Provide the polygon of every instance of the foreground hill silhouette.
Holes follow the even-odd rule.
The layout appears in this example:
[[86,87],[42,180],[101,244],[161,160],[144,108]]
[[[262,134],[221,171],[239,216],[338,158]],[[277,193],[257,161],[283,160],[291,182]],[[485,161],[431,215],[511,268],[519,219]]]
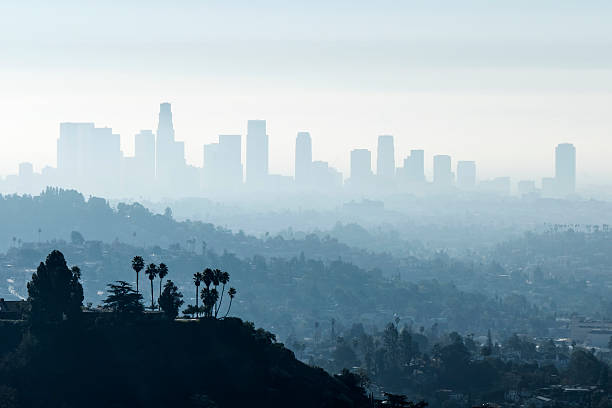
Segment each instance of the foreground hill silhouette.
[[223,320],[205,319],[199,322],[149,321],[127,322],[102,321],[74,326],[61,323],[30,332],[24,332],[24,339],[16,349],[4,357],[1,370],[1,380],[4,385],[2,399],[13,394],[18,406],[31,407],[235,407],[253,406],[276,407],[354,407],[369,406],[361,390],[330,376],[321,369],[309,367],[295,359],[293,353],[274,341],[272,335],[236,318]]
[[358,383],[358,377],[347,373],[333,377],[321,369],[308,366],[296,360],[292,352],[276,341],[274,335],[238,318],[189,320],[172,320],[164,313],[81,311],[74,308],[83,300],[79,268],[68,268],[62,254],[54,250],[39,267],[28,286],[31,311],[27,321],[0,321],[0,334],[6,341],[2,343],[0,369],[0,407],[240,407],[251,406],[274,407],[365,407],[370,405]]

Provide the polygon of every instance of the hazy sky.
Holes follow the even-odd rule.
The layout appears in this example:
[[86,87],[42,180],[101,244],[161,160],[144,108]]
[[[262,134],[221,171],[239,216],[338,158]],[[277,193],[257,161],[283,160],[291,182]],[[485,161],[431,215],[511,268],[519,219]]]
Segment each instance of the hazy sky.
[[552,176],[554,144],[572,141],[578,150],[578,178],[585,182],[607,182],[612,174],[612,33],[612,1],[519,0],[327,1],[61,1],[0,1],[0,174],[15,173],[18,162],[33,161],[36,169],[55,164],[56,142],[61,121],[91,121],[121,133],[124,153],[133,154],[133,135],[141,129],[154,129],[160,101],[172,102],[177,139],[186,141],[188,161],[199,166],[202,161],[202,144],[216,141],[217,134],[246,133],[246,119],[267,119],[270,138],[270,171],[292,175],[295,136],[298,131],[311,131],[315,159],[325,160],[347,173],[350,149],[360,147],[375,149],[378,134],[394,134],[398,162],[413,148],[425,148],[430,169],[432,154],[451,154],[455,160],[477,160],[480,178],[508,175],[516,178]]

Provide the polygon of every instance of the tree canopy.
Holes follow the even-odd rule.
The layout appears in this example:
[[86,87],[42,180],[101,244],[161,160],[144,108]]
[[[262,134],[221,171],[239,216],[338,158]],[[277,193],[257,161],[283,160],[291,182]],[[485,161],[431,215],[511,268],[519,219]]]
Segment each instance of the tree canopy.
[[41,262],[31,280],[27,285],[30,305],[31,305],[31,318],[33,322],[54,322],[76,318],[80,312],[84,297],[83,288],[80,282],[81,273],[79,267],[68,268],[64,256],[60,251],[54,250],[47,257],[45,262]]

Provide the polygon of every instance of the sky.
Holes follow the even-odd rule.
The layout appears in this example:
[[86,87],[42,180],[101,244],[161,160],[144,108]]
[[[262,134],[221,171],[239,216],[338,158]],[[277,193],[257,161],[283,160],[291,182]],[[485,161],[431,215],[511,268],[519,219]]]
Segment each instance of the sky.
[[124,155],[133,154],[133,136],[141,129],[155,129],[159,102],[172,102],[177,140],[185,140],[188,163],[202,166],[202,145],[217,141],[217,134],[245,134],[247,119],[267,119],[270,139],[270,172],[293,175],[295,137],[298,131],[310,131],[313,141],[313,158],[328,161],[348,176],[350,149],[370,148],[375,155],[377,135],[394,134],[398,166],[411,149],[425,149],[428,173],[433,154],[449,154],[456,160],[476,160],[480,179],[509,175],[515,180],[553,176],[554,145],[564,142],[574,143],[577,149],[578,180],[587,183],[609,183],[612,172],[612,66],[612,1],[527,0],[327,1],[76,1],[58,0],[53,2],[0,0],[0,174],[15,173],[19,162],[32,161],[37,170],[46,165],[55,166],[59,123],[84,121],[110,127],[121,135]]

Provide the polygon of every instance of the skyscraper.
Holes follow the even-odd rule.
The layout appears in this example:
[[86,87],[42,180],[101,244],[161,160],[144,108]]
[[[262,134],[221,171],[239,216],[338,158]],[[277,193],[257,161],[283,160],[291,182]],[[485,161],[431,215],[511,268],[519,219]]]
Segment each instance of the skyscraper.
[[451,186],[453,181],[453,175],[451,169],[451,157],[447,155],[437,155],[433,157],[433,182],[435,186],[442,188],[447,188]]
[[296,184],[303,186],[310,184],[312,163],[312,144],[310,134],[307,132],[298,132],[296,140],[295,161],[295,180]]
[[234,187],[241,185],[243,181],[243,171],[241,151],[241,135],[219,135],[219,154],[223,162],[221,166],[222,178],[227,185]]
[[411,150],[410,155],[404,159],[404,167],[403,171],[405,180],[410,183],[421,182],[425,182],[424,165],[424,150]]
[[120,135],[113,133],[111,128],[96,128],[93,123],[60,123],[60,136],[57,143],[57,156],[59,180],[62,185],[76,188],[86,192],[92,192],[109,195],[117,191],[121,165]]
[[457,164],[457,186],[462,189],[473,189],[476,184],[476,163],[473,161],[458,161]]
[[395,163],[394,140],[392,135],[382,135],[378,137],[377,158],[377,175],[389,179],[393,178],[395,175]]
[[204,153],[203,184],[205,189],[222,189],[229,192],[242,184],[243,176],[243,170],[241,160],[241,135],[219,135],[219,142],[204,145]]
[[266,133],[266,120],[249,120],[247,128],[246,163],[246,181],[248,185],[261,187],[265,184],[268,174],[268,136]]
[[563,196],[574,193],[576,186],[576,150],[572,143],[563,143],[556,146],[555,153],[555,186],[557,190],[557,193]]
[[371,152],[366,149],[355,149],[351,151],[351,161],[350,165],[351,169],[351,173],[350,176],[353,183],[361,183],[369,181],[372,175],[371,164]]
[[142,130],[137,134],[135,136],[135,153],[134,158],[136,171],[142,182],[150,183],[155,177],[155,160],[156,156],[155,149],[155,136],[151,130]]
[[175,142],[175,133],[173,125],[173,117],[170,103],[161,103],[160,108],[157,132],[156,149],[156,177],[162,191],[176,190],[179,186],[176,183],[182,181],[186,168],[184,153],[184,142]]

